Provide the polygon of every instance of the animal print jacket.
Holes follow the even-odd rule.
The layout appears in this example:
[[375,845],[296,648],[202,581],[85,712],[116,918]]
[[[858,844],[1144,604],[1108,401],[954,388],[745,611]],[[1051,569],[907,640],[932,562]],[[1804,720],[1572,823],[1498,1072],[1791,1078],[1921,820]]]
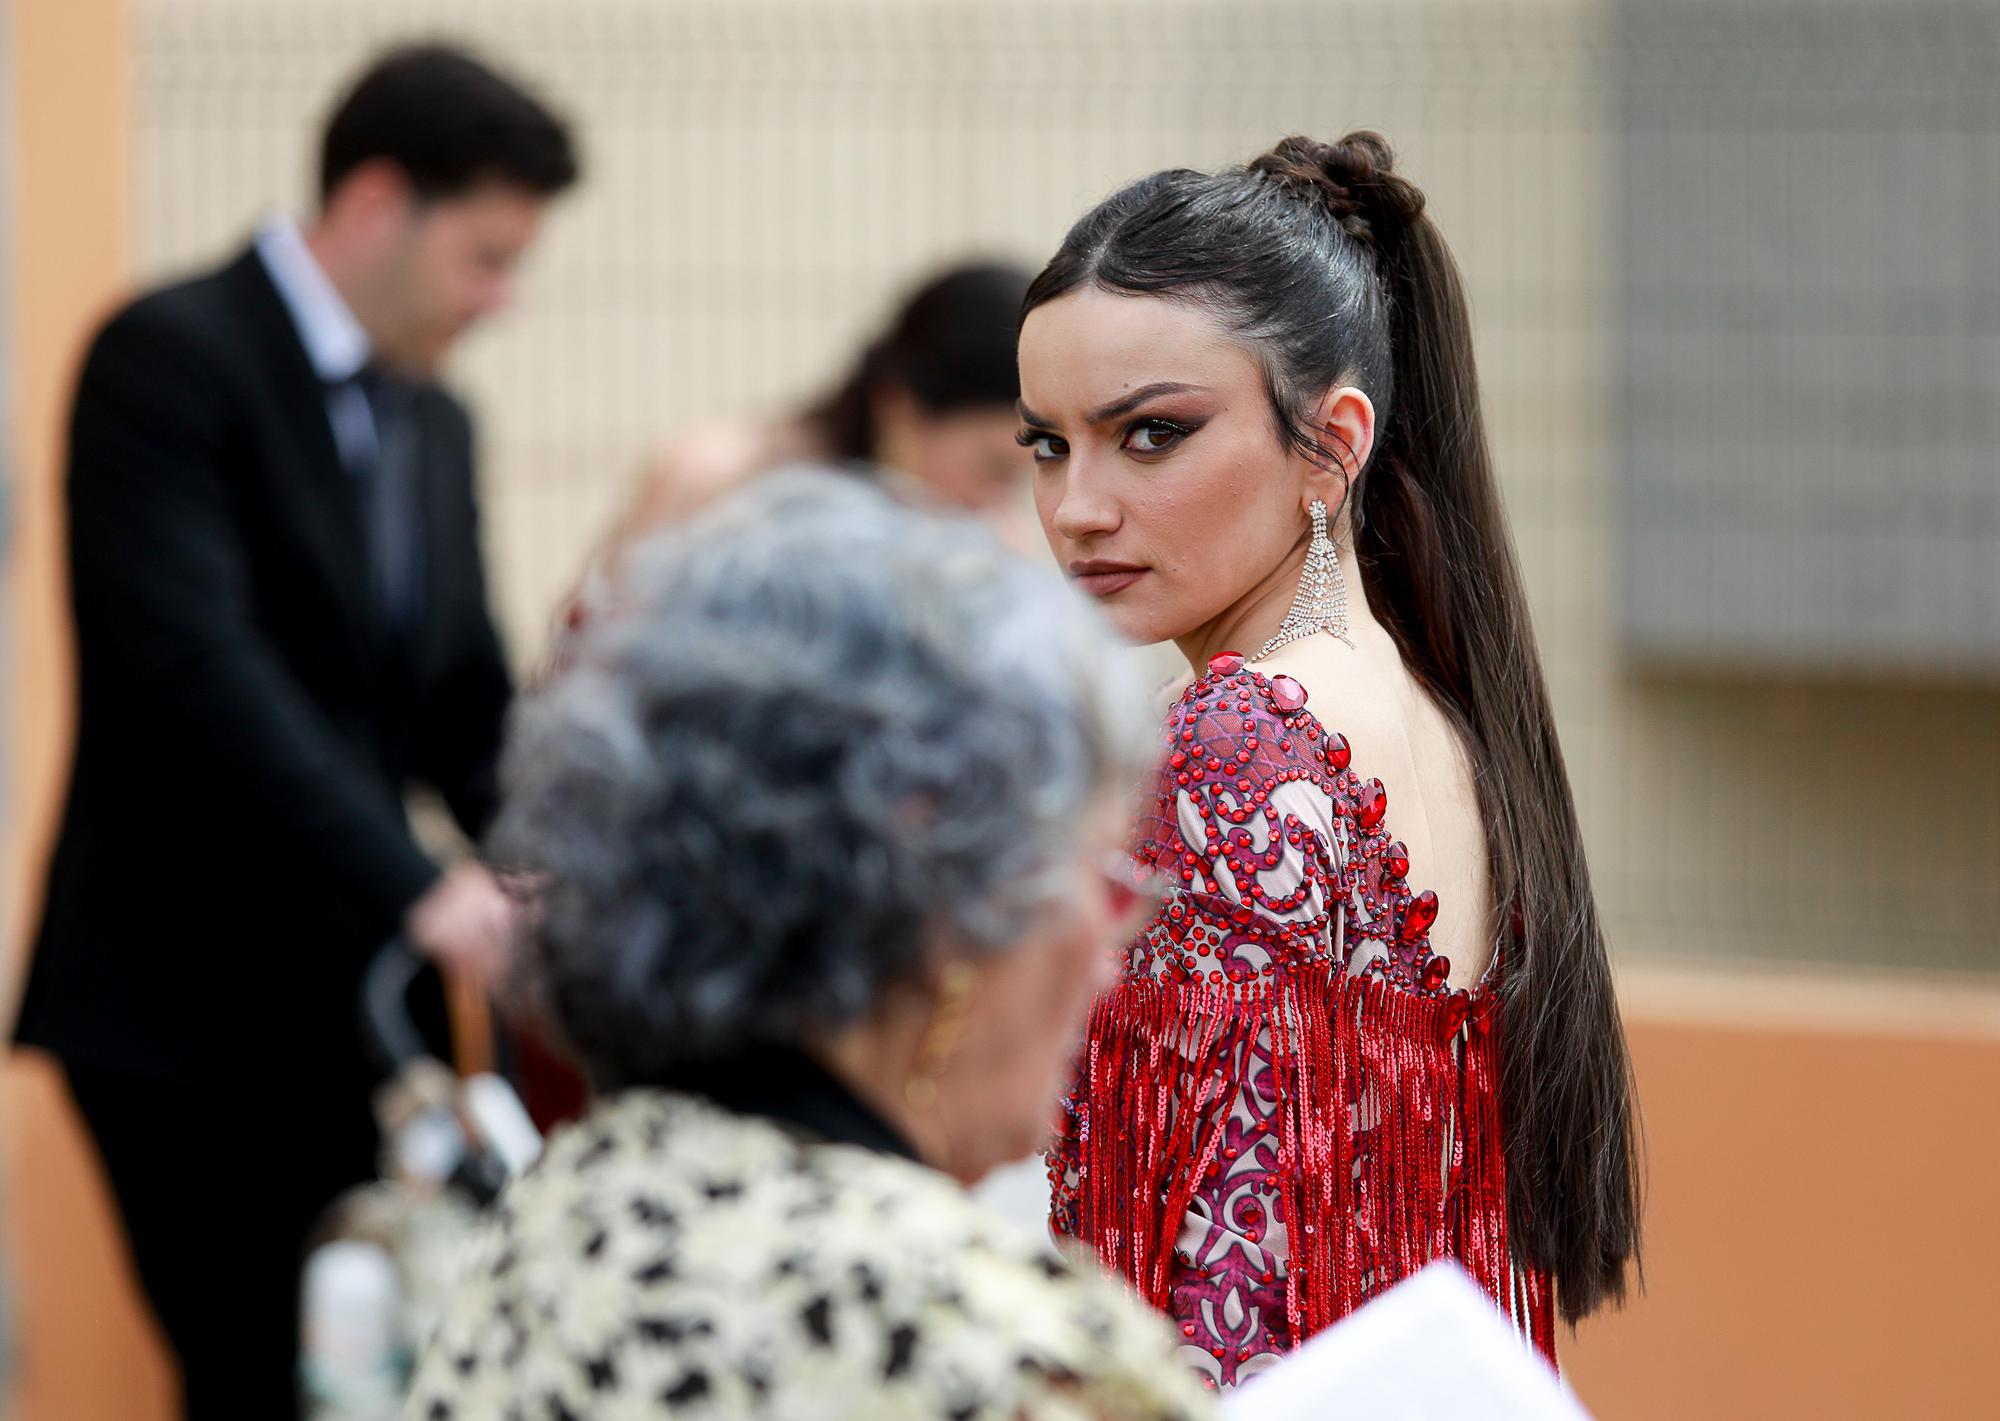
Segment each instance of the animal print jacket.
[[946,1177],[888,1151],[840,1143],[769,1117],[735,1113],[693,1094],[641,1088],[617,1094],[553,1139],[542,1161],[503,1196],[470,1262],[468,1274],[420,1366],[406,1416],[424,1421],[625,1421],[638,1418],[949,1418],[953,1421],[1179,1421],[1210,1415],[1210,1398],[1175,1356],[1171,1329],[1113,1282],[1050,1256],[1040,1240],[987,1213]]

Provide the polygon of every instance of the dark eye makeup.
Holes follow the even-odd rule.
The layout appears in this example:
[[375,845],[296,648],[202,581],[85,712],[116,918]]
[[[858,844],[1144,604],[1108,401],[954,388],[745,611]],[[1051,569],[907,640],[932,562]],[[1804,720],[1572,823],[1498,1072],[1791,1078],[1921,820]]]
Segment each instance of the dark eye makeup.
[[1157,416],[1150,416],[1135,421],[1128,426],[1121,441],[1121,449],[1143,456],[1165,454],[1195,433],[1199,426]]
[[1031,427],[1025,426],[1014,435],[1017,444],[1032,451],[1036,463],[1045,463],[1061,457],[1067,451],[1067,442],[1051,432]]
[[[1126,424],[1120,439],[1120,449],[1143,458],[1156,457],[1170,452],[1198,431],[1205,421],[1186,421],[1151,414]],[[1068,451],[1068,441],[1050,430],[1025,425],[1014,436],[1018,444],[1033,451],[1036,462],[1043,463],[1062,458]]]

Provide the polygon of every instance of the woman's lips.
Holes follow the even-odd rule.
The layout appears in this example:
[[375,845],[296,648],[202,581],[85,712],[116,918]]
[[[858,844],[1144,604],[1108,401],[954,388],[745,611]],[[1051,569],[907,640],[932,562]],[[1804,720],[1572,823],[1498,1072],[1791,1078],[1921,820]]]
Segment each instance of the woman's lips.
[[1072,578],[1079,587],[1094,597],[1102,599],[1123,591],[1145,575],[1145,568],[1108,564],[1079,564],[1070,569]]

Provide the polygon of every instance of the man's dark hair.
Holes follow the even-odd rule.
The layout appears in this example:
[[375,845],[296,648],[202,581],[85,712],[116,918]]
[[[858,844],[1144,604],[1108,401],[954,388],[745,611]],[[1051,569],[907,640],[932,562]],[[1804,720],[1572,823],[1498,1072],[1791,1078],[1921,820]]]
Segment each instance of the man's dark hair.
[[443,44],[402,47],[383,55],[358,80],[332,114],[323,137],[320,191],[323,202],[360,164],[383,157],[404,169],[420,200],[458,196],[483,183],[497,180],[548,198],[575,183],[580,167],[567,125],[530,93],[463,51]]

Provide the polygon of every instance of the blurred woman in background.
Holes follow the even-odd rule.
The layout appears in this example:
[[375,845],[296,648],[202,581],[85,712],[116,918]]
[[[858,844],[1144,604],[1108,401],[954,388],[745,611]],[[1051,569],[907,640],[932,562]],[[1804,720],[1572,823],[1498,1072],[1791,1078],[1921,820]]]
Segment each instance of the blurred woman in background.
[[1216,1384],[1233,1384],[1437,1256],[1458,1259],[1552,1361],[1556,1306],[1572,1321],[1619,1294],[1640,1233],[1630,1071],[1576,815],[1484,434],[1466,305],[1450,250],[1379,136],[1359,132],[1334,145],[1293,137],[1247,165],[1212,174],[1168,170],[1133,183],[1081,218],[1029,292],[1021,342],[1024,440],[1037,458],[1036,501],[1056,557],[1133,641],[1174,641],[1193,675],[1167,717],[1168,752],[1137,834],[1140,859],[1172,876],[1177,892],[1128,952],[1123,983],[1098,1004],[1065,1138],[1052,1157],[1054,1220],[1180,1321],[1188,1356]]
[[1029,466],[1015,442],[1016,332],[1029,273],[1006,265],[966,265],[941,272],[912,293],[832,392],[799,415],[767,424],[724,424],[697,431],[661,450],[620,530],[621,539],[681,518],[757,472],[790,462],[808,461],[867,466],[912,501],[961,508],[1002,519],[1025,500]]
[[1108,981],[1108,947],[1145,912],[1124,844],[1147,739],[1142,698],[1116,681],[1114,641],[1098,615],[970,522],[912,510],[844,474],[783,474],[757,481],[673,536],[631,552],[613,611],[581,631],[570,668],[528,700],[511,737],[494,859],[534,886],[534,963],[559,1024],[597,1086],[597,1102],[506,1195],[418,1376],[411,1417],[498,1417],[520,1403],[581,1421],[671,1414],[786,1417],[1177,1418],[1206,1414],[1199,1386],[1172,1361],[1172,1334],[1110,1280],[1048,1256],[1043,1241],[981,1211],[960,1187],[1040,1142],[1091,997]]
[[823,463],[882,485],[898,498],[920,506],[963,509],[987,518],[1007,542],[1025,551],[1038,541],[1026,508],[1030,464],[1017,443],[1016,337],[1028,273],[1003,264],[970,264],[949,269],[924,282],[899,308],[885,331],[865,348],[833,391],[801,413],[769,422],[722,422],[695,429],[659,451],[643,478],[638,493],[557,613],[544,671],[565,665],[577,629],[604,614],[624,548],[651,532],[686,520],[715,499],[759,474],[789,463]]
[[[566,665],[579,629],[606,614],[618,566],[628,546],[652,532],[685,520],[728,491],[759,474],[789,463],[822,463],[883,486],[901,500],[921,506],[963,509],[987,518],[1007,542],[1025,551],[1038,542],[1026,509],[1030,463],[1017,443],[1016,337],[1028,273],[1002,264],[974,264],[951,268],[928,280],[903,303],[885,331],[867,346],[834,390],[802,413],[772,422],[719,423],[694,430],[661,450],[642,480],[639,492],[557,611],[542,675]],[[560,1063],[538,1057],[534,1072],[551,1098],[574,1099]]]

